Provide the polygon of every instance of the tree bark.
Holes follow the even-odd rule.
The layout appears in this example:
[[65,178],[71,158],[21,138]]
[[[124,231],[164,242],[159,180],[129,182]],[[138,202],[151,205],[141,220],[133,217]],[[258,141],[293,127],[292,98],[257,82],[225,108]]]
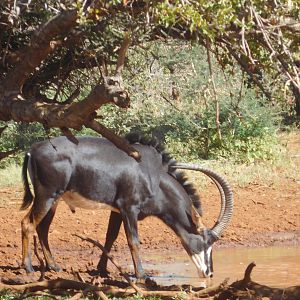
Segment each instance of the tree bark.
[[77,15],[77,10],[72,10],[64,11],[50,20],[37,31],[34,34],[28,46],[23,50],[21,55],[22,59],[9,71],[2,83],[2,87],[4,90],[4,96],[8,93],[20,93],[24,82],[28,79],[31,74],[52,51],[54,51],[60,42],[55,40],[56,37],[62,38],[64,33],[65,33],[76,25]]
[[292,90],[295,100],[295,110],[296,116],[300,117],[300,88],[293,83],[292,84]]

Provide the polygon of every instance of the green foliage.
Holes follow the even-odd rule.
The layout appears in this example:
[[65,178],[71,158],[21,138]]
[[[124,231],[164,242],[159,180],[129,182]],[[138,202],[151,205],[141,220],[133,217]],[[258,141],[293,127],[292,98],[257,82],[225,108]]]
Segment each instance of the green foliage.
[[[20,164],[23,159],[24,152],[28,150],[33,143],[39,141],[46,139],[47,135],[45,130],[41,124],[36,123],[30,124],[10,122],[11,123],[6,123],[7,127],[1,135],[0,138],[0,151],[5,152],[10,150],[17,149],[18,151],[14,156],[1,161],[0,168],[4,168],[15,162]],[[59,130],[52,129],[50,135],[55,136],[59,134]],[[1,128],[5,124],[0,124]]]
[[[177,159],[186,161],[191,160],[225,158],[237,161],[249,162],[273,159],[276,155],[277,142],[275,134],[280,125],[280,114],[282,107],[272,105],[259,93],[254,89],[245,88],[242,74],[236,70],[230,76],[216,67],[215,72],[215,78],[217,89],[217,95],[220,106],[220,126],[222,137],[220,142],[217,131],[215,105],[213,98],[213,91],[209,78],[204,48],[182,44],[168,46],[155,44],[151,49],[153,56],[161,59],[157,60],[154,58],[150,69],[144,68],[138,70],[129,80],[131,84],[132,103],[131,108],[126,111],[110,106],[101,109],[102,123],[119,134],[125,134],[131,130],[154,135],[167,144],[168,149]],[[132,55],[133,61],[143,65],[143,57],[137,52]],[[172,98],[171,91],[175,85],[180,94],[180,99],[177,101]],[[84,129],[83,134],[92,133]],[[131,72],[135,68],[134,63]]]
[[[1,35],[0,50],[2,79],[13,68],[17,54],[28,45],[33,33],[42,25],[60,13],[77,7],[79,16],[76,28],[55,36],[52,40],[65,41],[54,49],[34,72],[23,86],[23,97],[34,101],[42,95],[63,103],[76,89],[81,90],[76,102],[84,99],[94,85],[99,82],[99,65],[104,61],[111,70],[115,67],[117,55],[125,31],[130,32],[132,39],[125,77],[132,100],[132,108],[124,112],[110,106],[101,109],[104,124],[121,134],[136,130],[154,134],[166,142],[175,156],[193,159],[224,157],[245,161],[269,159],[273,157],[276,143],[274,135],[279,123],[279,113],[294,110],[295,93],[291,88],[292,78],[297,78],[299,55],[299,26],[300,6],[299,1],[283,0],[279,2],[258,0],[248,1],[241,0],[191,1],[135,1],[133,5],[121,0],[101,1],[90,10],[92,17],[84,13],[83,2],[66,0],[46,1],[36,0],[24,5],[7,0],[0,4],[1,23],[0,27]],[[46,138],[46,134],[40,125],[23,125],[10,123],[0,139],[0,152],[18,148],[25,151],[34,141]],[[220,130],[223,137],[220,141],[216,120],[216,104],[208,70],[206,52],[199,45],[204,45],[217,58],[213,63],[217,97],[220,105]],[[264,99],[252,86],[248,89],[239,83],[246,80],[240,70],[247,72],[253,82],[259,79],[261,89],[269,100]],[[171,96],[174,90],[179,90],[179,100]],[[192,46],[181,40],[189,40],[199,46]],[[83,130],[82,134],[94,134],[88,130]],[[52,130],[51,136],[58,134]],[[176,37],[176,42],[169,40]]]
[[21,150],[25,150],[31,144],[36,141],[44,139],[45,135],[45,132],[41,124],[28,124],[16,123],[12,122],[8,124],[7,123],[7,127],[1,136],[1,142],[0,146],[1,151],[17,148]]
[[[11,300],[21,298],[22,296],[18,294],[14,294],[10,292],[2,291],[0,293],[0,300]],[[53,296],[31,296],[27,297],[26,298],[26,299],[31,300],[49,300],[53,299]]]
[[[173,42],[169,44],[148,44],[147,56],[138,48],[131,50],[129,68],[125,77],[132,100],[131,108],[127,110],[120,109],[112,105],[102,107],[100,113],[102,117],[101,123],[112,129],[118,134],[123,135],[133,130],[154,135],[164,142],[173,156],[179,160],[192,161],[203,159],[209,159],[224,158],[236,161],[248,162],[273,159],[276,155],[277,142],[275,135],[276,131],[280,125],[280,114],[283,106],[271,104],[254,88],[246,88],[243,75],[236,68],[226,72],[217,67],[217,63],[213,61],[214,74],[217,96],[220,106],[220,128],[223,139],[219,140],[216,122],[216,112],[212,86],[209,75],[205,50],[201,47],[184,43]],[[29,125],[10,123],[1,138],[1,151],[17,148],[24,150],[28,149],[33,142],[48,138],[42,126],[35,124]],[[78,134],[94,135],[93,130],[84,129]],[[175,88],[179,93],[179,99],[173,98],[171,91]],[[58,135],[59,131],[51,130],[51,136]]]

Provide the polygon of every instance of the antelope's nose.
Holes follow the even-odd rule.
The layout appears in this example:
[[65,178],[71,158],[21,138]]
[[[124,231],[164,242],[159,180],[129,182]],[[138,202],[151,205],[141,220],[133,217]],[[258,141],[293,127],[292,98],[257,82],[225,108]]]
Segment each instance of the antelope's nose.
[[206,270],[205,273],[205,277],[208,278],[212,278],[213,276],[213,272],[212,272],[208,270]]

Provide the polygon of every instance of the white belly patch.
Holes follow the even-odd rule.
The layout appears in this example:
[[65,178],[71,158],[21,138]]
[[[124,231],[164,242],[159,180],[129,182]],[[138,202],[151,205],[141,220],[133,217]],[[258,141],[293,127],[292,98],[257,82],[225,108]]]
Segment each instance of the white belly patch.
[[76,207],[84,209],[93,210],[104,209],[113,211],[119,213],[119,210],[112,206],[93,200],[84,197],[78,193],[76,192],[71,191],[67,191],[62,195],[60,199],[66,203],[69,206],[72,211],[76,211],[75,210]]

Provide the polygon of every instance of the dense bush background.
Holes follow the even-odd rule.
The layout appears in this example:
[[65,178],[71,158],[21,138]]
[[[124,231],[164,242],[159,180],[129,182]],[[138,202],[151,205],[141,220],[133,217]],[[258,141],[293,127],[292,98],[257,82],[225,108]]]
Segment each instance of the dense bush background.
[[[289,115],[290,108],[286,101],[273,103],[268,102],[257,89],[253,87],[247,77],[234,67],[223,70],[213,61],[213,73],[217,96],[220,107],[220,121],[221,139],[219,139],[216,122],[216,107],[214,99],[214,93],[208,67],[205,49],[201,47],[183,43],[177,43],[148,44],[147,56],[138,48],[132,49],[129,56],[130,60],[126,69],[125,81],[132,96],[131,109],[123,110],[110,105],[101,109],[102,123],[111,128],[118,134],[125,134],[132,130],[154,135],[167,145],[170,152],[178,159],[186,161],[196,161],[200,159],[216,159],[220,157],[240,162],[249,162],[272,159],[276,156],[277,149],[276,132],[281,126],[282,117]],[[35,141],[59,134],[56,129],[47,134],[40,124],[31,125],[11,123],[1,136],[0,151],[8,150],[17,147],[24,151]],[[90,130],[84,129],[78,134],[93,134]],[[278,98],[283,97],[283,92],[278,89]],[[5,166],[5,161],[0,163]]]

